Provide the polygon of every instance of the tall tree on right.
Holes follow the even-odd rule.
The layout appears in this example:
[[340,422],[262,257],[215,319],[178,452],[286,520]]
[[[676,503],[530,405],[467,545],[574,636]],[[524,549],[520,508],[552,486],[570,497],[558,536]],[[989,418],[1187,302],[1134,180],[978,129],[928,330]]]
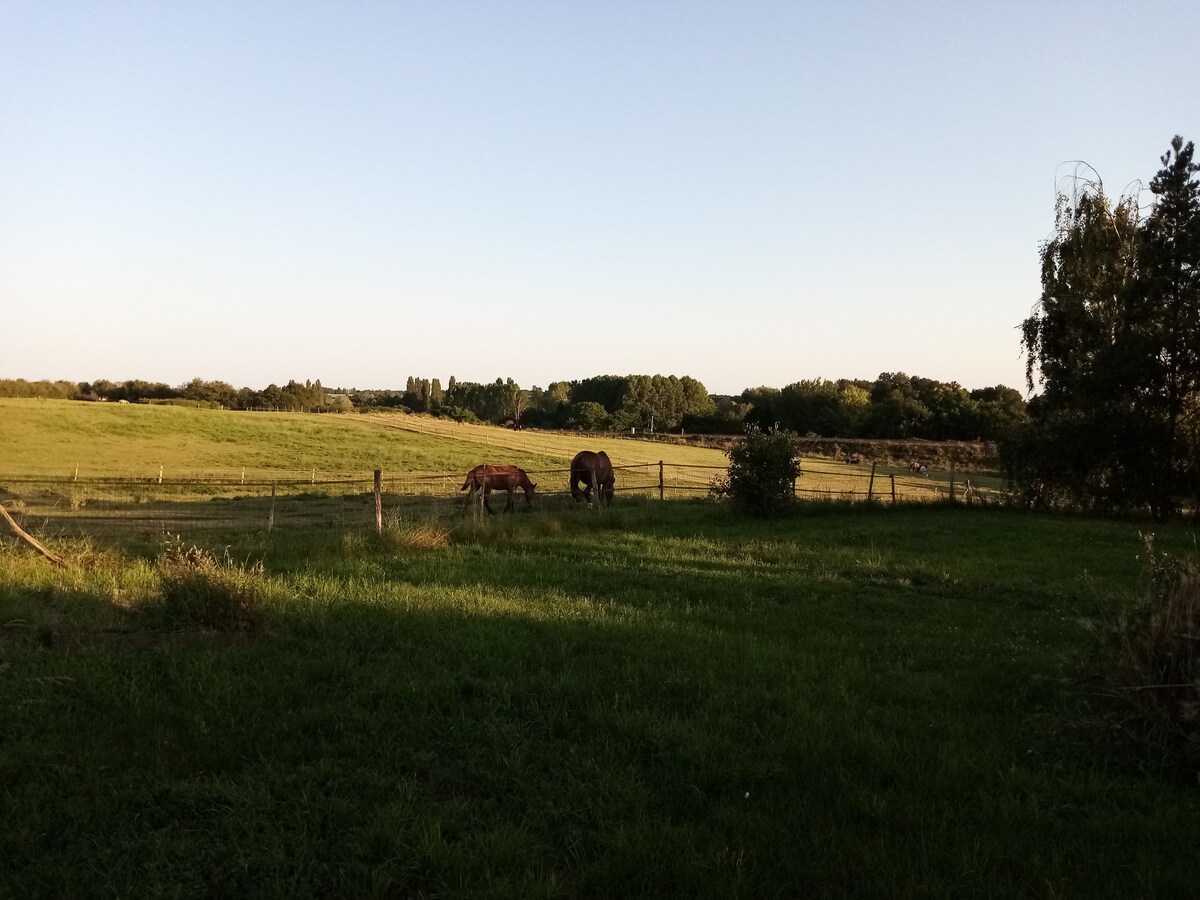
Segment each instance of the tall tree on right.
[[1161,157],[1162,167],[1149,185],[1157,200],[1142,229],[1139,280],[1154,323],[1146,342],[1155,355],[1153,390],[1163,422],[1164,444],[1158,460],[1157,487],[1166,497],[1185,495],[1195,498],[1197,483],[1196,435],[1200,410],[1197,400],[1200,393],[1200,184],[1195,177],[1200,168],[1193,160],[1194,145],[1177,136],[1171,141],[1171,149]]
[[1076,186],[1075,196],[1058,198],[1055,233],[1042,248],[1042,296],[1032,315],[1021,326],[1030,389],[1040,383],[1042,393],[1030,403],[1030,424],[1005,447],[1005,463],[1014,486],[1032,502],[1057,502],[1103,509],[1148,509],[1158,516],[1173,513],[1195,496],[1197,465],[1193,440],[1200,376],[1200,292],[1196,289],[1200,256],[1200,187],[1197,183],[1192,144],[1175,138],[1150,186],[1156,200],[1148,216],[1141,218],[1136,196],[1109,201],[1099,181]]

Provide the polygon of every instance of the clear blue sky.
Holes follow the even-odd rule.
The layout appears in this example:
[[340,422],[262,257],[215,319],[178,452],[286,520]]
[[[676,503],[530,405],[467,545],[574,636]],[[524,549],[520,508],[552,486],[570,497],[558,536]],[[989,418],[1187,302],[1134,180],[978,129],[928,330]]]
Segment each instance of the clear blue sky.
[[525,386],[604,373],[693,374],[715,393],[751,386],[902,371],[973,386],[1024,384],[1017,328],[1039,296],[1038,247],[1052,226],[1056,171],[1064,160],[1087,159],[1113,189],[1152,176],[1173,134],[1200,141],[1200,4],[1118,3],[368,2],[0,2],[0,377],[184,381],[196,376],[257,387],[295,377],[350,387],[403,386],[408,374],[476,380],[512,377]]

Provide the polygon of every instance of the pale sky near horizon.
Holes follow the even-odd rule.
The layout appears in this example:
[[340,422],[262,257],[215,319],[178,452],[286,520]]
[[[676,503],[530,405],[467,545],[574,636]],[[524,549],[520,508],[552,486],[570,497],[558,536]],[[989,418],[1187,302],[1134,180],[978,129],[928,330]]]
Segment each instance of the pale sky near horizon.
[[511,376],[524,386],[603,374],[690,374],[718,394],[812,378],[868,378],[895,370],[975,387],[1025,384],[1017,327],[1039,297],[1038,247],[1052,229],[1056,178],[1067,160],[1087,159],[1112,191],[1153,176],[1173,134],[1200,140],[1200,7],[1141,3],[286,2],[0,2],[0,378],[185,382],[196,376],[255,387],[315,377],[331,387],[402,387],[408,375],[482,381]]

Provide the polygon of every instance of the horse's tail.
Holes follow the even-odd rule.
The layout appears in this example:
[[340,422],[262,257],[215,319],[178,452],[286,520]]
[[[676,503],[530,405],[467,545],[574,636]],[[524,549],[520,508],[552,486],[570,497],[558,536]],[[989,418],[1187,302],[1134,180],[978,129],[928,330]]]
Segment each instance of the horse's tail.
[[472,475],[468,474],[465,481],[460,488],[460,492],[468,489],[472,484],[474,479]]

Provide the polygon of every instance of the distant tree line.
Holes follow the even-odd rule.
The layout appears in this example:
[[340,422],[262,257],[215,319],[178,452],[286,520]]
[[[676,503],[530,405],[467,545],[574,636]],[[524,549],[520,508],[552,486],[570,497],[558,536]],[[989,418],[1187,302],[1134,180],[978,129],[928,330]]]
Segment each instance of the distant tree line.
[[15,398],[77,399],[81,388],[77,383],[61,380],[52,382],[47,380],[35,381],[28,381],[23,379],[0,380],[0,397]]
[[741,434],[749,426],[764,429],[783,428],[800,434],[824,437],[923,438],[938,440],[999,440],[1026,421],[1026,404],[1019,392],[1001,385],[969,392],[957,384],[885,372],[874,380],[805,380],[780,388],[750,388],[735,396],[709,394],[701,382],[689,376],[605,375],[524,388],[508,377],[486,383],[459,381],[451,375],[444,388],[440,379],[409,376],[403,390],[326,389],[318,379],[255,390],[197,378],[177,387],[147,381],[44,382],[0,381],[0,396],[39,396],[72,399],[184,404],[239,409],[268,408],[290,410],[344,411],[382,409],[433,414],[462,421],[561,429]]
[[91,382],[0,380],[0,397],[16,397],[140,403],[173,403],[234,409],[271,408],[289,410],[311,410],[343,407],[348,410],[353,408],[348,401],[340,401],[338,396],[323,388],[319,380],[302,383],[292,380],[282,387],[272,384],[261,390],[234,387],[222,381],[206,381],[197,378],[175,387],[163,383],[134,380],[116,382],[103,379]]
[[836,381],[820,379],[799,381],[780,389],[765,387],[748,389],[736,397],[717,398],[717,412],[714,421],[696,421],[689,423],[696,431],[740,431],[746,423],[762,429],[782,428],[807,436],[885,439],[974,440],[999,441],[1012,433],[1025,422],[1026,404],[1020,392],[1003,385],[968,391],[955,382],[950,383],[898,373],[883,373],[873,381],[840,379]]
[[969,391],[959,385],[897,373],[884,373],[874,380],[803,380],[780,389],[764,387],[748,389],[736,396],[710,395],[701,382],[688,376],[606,375],[524,389],[508,378],[485,384],[449,380],[444,390],[439,380],[409,376],[405,392],[347,391],[356,407],[391,407],[472,421],[515,424],[543,428],[626,431],[684,431],[692,433],[741,434],[749,426],[765,429],[784,428],[802,435],[896,439],[967,440],[1000,440],[1025,423],[1027,404],[1018,390],[1001,385]]
[[392,407],[467,420],[545,428],[577,428],[590,430],[677,429],[686,416],[711,414],[716,406],[701,382],[688,376],[630,375],[626,376],[599,376],[582,380],[553,382],[546,388],[534,386],[525,390],[511,378],[498,378],[492,383],[461,382],[451,375],[444,389],[437,378],[409,377],[404,392],[357,391],[346,392],[356,406]]

